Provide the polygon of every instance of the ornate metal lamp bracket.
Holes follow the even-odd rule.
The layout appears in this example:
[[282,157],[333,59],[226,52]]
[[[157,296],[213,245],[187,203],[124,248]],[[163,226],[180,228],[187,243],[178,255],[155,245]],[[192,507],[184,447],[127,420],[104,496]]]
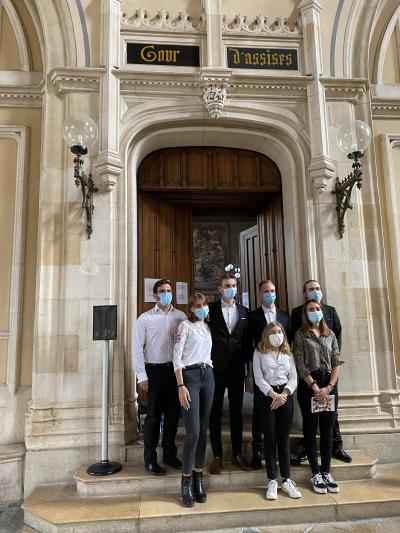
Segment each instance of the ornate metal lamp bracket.
[[344,217],[347,209],[352,209],[351,201],[351,194],[354,186],[356,185],[359,190],[362,186],[362,172],[361,168],[362,166],[359,160],[364,155],[362,151],[358,151],[348,155],[348,158],[354,160],[352,165],[353,171],[345,178],[341,181],[337,176],[335,187],[331,194],[336,194],[336,208],[338,223],[338,233],[342,239],[345,230]]
[[82,208],[84,209],[86,216],[86,232],[89,239],[93,232],[92,221],[92,217],[94,209],[93,200],[93,194],[98,192],[98,188],[93,183],[92,174],[86,174],[83,168],[84,160],[81,153],[78,153],[74,159],[74,172],[75,184],[78,188],[81,187],[82,197]]

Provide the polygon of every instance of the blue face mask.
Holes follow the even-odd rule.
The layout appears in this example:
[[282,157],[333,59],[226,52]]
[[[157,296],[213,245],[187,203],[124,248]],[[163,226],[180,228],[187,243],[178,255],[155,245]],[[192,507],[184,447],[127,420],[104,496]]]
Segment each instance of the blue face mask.
[[323,317],[323,312],[321,311],[310,311],[312,312],[307,312],[307,316],[309,320],[312,324],[318,324],[321,320]]
[[159,303],[163,306],[169,306],[172,302],[172,292],[164,292],[159,294]]
[[265,305],[269,305],[275,302],[276,298],[276,294],[273,292],[267,292],[263,294],[262,299],[263,297],[263,302]]
[[208,306],[203,306],[205,307],[197,308],[194,310],[194,314],[196,317],[197,318],[201,320],[201,319],[205,319],[208,315],[209,314],[209,310]]
[[307,295],[307,300],[314,300],[318,302],[319,302],[322,300],[323,294],[321,290],[311,290]]
[[234,298],[236,296],[237,292],[237,288],[225,288],[223,291],[223,295],[225,299],[229,300]]

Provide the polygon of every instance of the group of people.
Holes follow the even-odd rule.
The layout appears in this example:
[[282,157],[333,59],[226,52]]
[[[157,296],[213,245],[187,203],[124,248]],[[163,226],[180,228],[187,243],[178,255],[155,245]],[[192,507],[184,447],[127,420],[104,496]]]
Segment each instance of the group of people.
[[[294,409],[293,394],[296,390],[303,419],[304,449],[295,460],[301,460],[307,457],[312,471],[311,484],[317,493],[338,492],[339,486],[330,473],[331,456],[350,463],[351,458],[343,449],[337,417],[338,392],[337,387],[340,364],[341,324],[335,308],[322,303],[322,291],[317,280],[308,280],[303,287],[305,303],[294,309],[290,315],[275,305],[276,294],[273,282],[267,279],[259,284],[261,306],[252,312],[236,301],[237,281],[234,275],[225,272],[219,279],[218,290],[221,300],[208,303],[205,296],[197,292],[189,297],[188,316],[172,306],[172,288],[169,280],[161,279],[155,283],[153,291],[156,302],[154,308],[140,315],[137,321],[133,342],[133,355],[139,390],[147,392],[147,413],[144,423],[144,462],[147,472],[162,477],[167,471],[158,463],[157,450],[160,434],[160,422],[163,414],[163,430],[162,434],[163,464],[182,471],[181,492],[183,504],[191,508],[195,502],[204,503],[207,498],[203,482],[203,471],[209,430],[213,459],[207,470],[212,475],[219,475],[223,468],[222,423],[224,396],[228,392],[232,463],[242,470],[261,469],[264,455],[267,475],[266,499],[277,499],[276,451],[278,456],[282,490],[293,498],[301,497],[300,491],[290,477],[291,455],[289,441]],[[252,424],[253,455],[250,464],[242,453],[244,380],[249,371],[254,380],[254,400]],[[181,411],[186,432],[183,450],[183,464],[177,456],[175,439]],[[316,440],[318,425],[320,433],[320,465],[318,461]]]

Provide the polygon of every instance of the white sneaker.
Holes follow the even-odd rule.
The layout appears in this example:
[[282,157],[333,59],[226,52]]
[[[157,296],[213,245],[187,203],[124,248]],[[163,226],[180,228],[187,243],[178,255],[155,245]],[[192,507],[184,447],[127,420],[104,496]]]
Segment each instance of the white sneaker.
[[299,498],[301,497],[301,493],[298,489],[295,483],[290,479],[288,479],[282,483],[282,490],[288,494],[291,498]]
[[324,481],[327,487],[328,492],[334,493],[338,493],[339,491],[339,487],[337,483],[333,478],[330,473],[325,473],[327,474],[322,474],[323,481]]
[[319,473],[315,475],[311,478],[311,480],[312,486],[314,491],[318,493],[325,494],[327,493],[327,486],[321,474]]
[[278,484],[276,480],[270,480],[267,485],[266,490],[266,499],[271,500],[276,500],[277,496]]

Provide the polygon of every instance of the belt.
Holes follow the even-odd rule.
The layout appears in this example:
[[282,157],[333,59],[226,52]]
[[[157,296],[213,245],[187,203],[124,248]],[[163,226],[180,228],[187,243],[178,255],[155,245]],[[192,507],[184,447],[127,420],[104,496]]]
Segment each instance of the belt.
[[163,363],[145,363],[145,366],[155,367],[159,367],[163,366],[172,367],[173,365],[173,363],[171,362],[167,362]]
[[199,363],[197,364],[189,365],[184,367],[184,370],[196,369],[201,368],[211,368],[211,366],[205,363]]
[[283,392],[286,386],[286,382],[285,384],[274,386],[272,386],[272,389],[279,394]]

